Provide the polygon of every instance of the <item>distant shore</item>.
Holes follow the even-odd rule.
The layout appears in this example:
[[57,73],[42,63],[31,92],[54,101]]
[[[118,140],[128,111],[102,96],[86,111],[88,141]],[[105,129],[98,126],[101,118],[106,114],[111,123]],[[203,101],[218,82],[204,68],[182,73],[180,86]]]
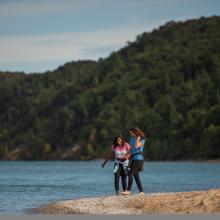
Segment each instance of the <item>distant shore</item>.
[[110,196],[91,198],[87,198],[77,199],[73,200],[61,201],[44,206],[34,210],[35,213],[44,214],[128,214],[170,214],[207,214],[220,213],[220,189],[211,189],[206,191],[179,192],[173,193],[165,193],[147,194],[143,196],[138,195],[120,196]]

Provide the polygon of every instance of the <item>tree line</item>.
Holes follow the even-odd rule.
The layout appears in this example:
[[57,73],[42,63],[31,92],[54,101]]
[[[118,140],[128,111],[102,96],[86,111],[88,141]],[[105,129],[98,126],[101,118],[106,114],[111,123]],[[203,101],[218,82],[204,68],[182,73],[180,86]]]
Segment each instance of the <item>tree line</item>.
[[179,22],[169,22],[150,32],[145,32],[137,36],[135,42],[127,42],[126,46],[104,59],[100,58],[97,62],[88,60],[67,63],[53,71],[49,71],[42,74],[27,74],[20,72],[0,72],[0,159],[44,160],[55,159],[71,159],[82,160],[102,157],[111,144],[114,136],[121,132],[129,142],[129,126],[138,125],[147,134],[147,140],[145,148],[145,158],[151,160],[209,159],[220,157],[220,22],[220,16],[213,16]]

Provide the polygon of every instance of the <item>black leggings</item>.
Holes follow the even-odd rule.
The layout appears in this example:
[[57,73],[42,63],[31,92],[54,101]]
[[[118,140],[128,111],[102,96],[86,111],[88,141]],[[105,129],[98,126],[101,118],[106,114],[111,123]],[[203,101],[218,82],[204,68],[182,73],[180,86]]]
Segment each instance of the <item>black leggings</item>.
[[143,188],[141,183],[139,175],[139,171],[142,170],[143,166],[143,160],[134,160],[131,162],[130,169],[128,175],[128,186],[127,190],[130,191],[132,186],[133,180],[133,176],[134,176],[136,183],[140,192],[143,192]]
[[118,192],[119,190],[119,179],[121,175],[122,186],[123,188],[123,191],[125,191],[127,187],[127,185],[126,181],[127,175],[124,171],[123,167],[120,163],[117,171],[114,175],[115,179],[115,191]]

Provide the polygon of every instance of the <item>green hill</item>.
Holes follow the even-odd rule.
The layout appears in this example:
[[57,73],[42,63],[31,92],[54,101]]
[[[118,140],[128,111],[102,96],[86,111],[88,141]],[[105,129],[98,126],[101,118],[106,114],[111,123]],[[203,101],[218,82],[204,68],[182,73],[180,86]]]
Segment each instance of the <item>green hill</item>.
[[0,159],[21,159],[26,160],[37,159],[88,159],[101,157],[111,145],[114,135],[121,132],[129,142],[128,130],[130,126],[137,125],[145,131],[148,137],[145,149],[145,158],[155,160],[176,159],[207,159],[220,157],[220,19],[219,15],[210,17],[191,20],[180,22],[170,22],[148,33],[138,35],[135,42],[129,42],[127,46],[111,54],[107,59],[101,59],[97,62],[91,61],[81,61],[68,63],[51,72],[47,72],[43,74],[32,74],[0,72]]

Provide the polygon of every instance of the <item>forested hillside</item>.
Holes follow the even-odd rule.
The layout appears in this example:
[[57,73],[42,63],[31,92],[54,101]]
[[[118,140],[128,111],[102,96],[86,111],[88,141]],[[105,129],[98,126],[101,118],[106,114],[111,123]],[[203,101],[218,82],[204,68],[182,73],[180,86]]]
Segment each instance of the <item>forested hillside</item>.
[[121,132],[128,141],[129,135],[128,130],[130,126],[136,125],[146,132],[148,138],[145,147],[145,158],[153,160],[180,159],[207,159],[220,157],[220,16],[214,16],[180,22],[169,22],[151,32],[139,34],[134,42],[128,42],[127,46],[111,54],[108,58],[97,61],[81,61],[68,63],[53,71],[42,74],[33,74],[0,72],[0,159],[20,159],[24,160],[55,159],[88,159],[101,157],[111,145],[114,135]]

